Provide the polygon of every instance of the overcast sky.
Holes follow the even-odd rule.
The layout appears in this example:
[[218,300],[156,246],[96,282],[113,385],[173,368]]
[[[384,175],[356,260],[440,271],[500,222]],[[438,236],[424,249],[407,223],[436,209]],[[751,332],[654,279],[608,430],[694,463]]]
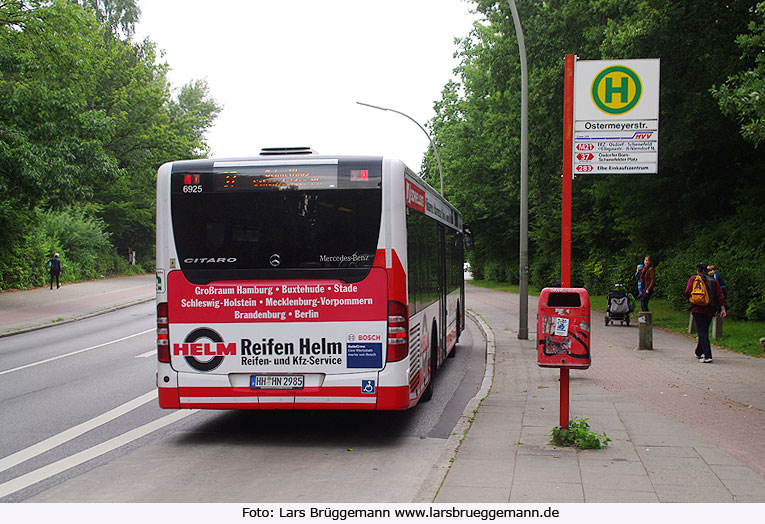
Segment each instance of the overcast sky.
[[392,108],[407,114],[424,126],[434,115],[433,107],[456,65],[454,37],[466,37],[476,16],[470,12],[474,4],[461,0],[313,0],[140,0],[141,21],[136,30],[136,39],[151,38],[165,54],[164,58],[172,69],[168,78],[176,88],[193,79],[207,79],[212,95],[225,108],[207,137],[215,157],[256,155],[262,147],[309,146],[324,154],[356,154],[387,155],[401,159],[415,171],[419,171],[429,139],[416,125],[400,115],[357,106],[356,101]]

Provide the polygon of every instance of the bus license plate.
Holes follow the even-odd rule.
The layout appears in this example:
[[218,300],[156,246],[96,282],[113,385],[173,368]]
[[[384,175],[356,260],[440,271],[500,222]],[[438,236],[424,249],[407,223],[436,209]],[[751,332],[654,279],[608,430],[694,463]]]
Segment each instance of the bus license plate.
[[303,389],[304,385],[304,375],[252,375],[250,385],[251,389]]

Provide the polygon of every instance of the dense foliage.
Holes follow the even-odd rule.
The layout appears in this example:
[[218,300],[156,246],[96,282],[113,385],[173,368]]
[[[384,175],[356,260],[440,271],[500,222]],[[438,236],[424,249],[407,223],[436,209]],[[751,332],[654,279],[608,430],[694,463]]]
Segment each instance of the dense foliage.
[[63,280],[91,277],[123,270],[126,262],[117,253],[136,251],[140,263],[148,269],[154,265],[154,185],[157,166],[170,159],[200,157],[208,152],[203,136],[221,109],[210,97],[205,81],[194,81],[182,87],[176,94],[166,79],[167,65],[159,61],[152,41],[134,42],[130,39],[140,12],[134,0],[58,0],[54,1],[0,0],[0,288],[37,286],[45,281],[45,262],[54,251],[60,252],[64,263]]
[[[729,312],[736,318],[765,319],[765,222],[762,211],[765,198],[763,73],[765,3],[742,0],[691,2],[677,0],[624,2],[619,0],[516,0],[523,28],[528,58],[529,76],[530,281],[540,287],[560,279],[560,208],[562,157],[563,57],[570,52],[582,59],[661,58],[659,175],[583,175],[574,180],[572,282],[600,294],[616,281],[634,286],[634,267],[649,253],[657,266],[657,294],[684,306],[682,291],[700,259],[720,267],[730,291]],[[474,6],[483,16],[467,37],[458,40],[458,79],[446,85],[431,124],[445,173],[447,197],[456,202],[477,236],[471,263],[478,277],[514,281],[518,280],[520,125],[521,98],[519,52],[508,1],[477,0]],[[424,163],[429,177],[436,173],[432,157]]]

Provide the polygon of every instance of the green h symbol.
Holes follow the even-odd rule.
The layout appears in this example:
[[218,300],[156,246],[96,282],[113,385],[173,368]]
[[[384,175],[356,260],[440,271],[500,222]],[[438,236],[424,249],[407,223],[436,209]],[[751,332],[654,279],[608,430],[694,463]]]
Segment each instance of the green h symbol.
[[629,79],[625,76],[620,78],[620,83],[618,87],[613,87],[613,77],[605,77],[605,103],[609,104],[612,103],[613,94],[619,94],[620,96],[621,103],[626,103],[628,100]]

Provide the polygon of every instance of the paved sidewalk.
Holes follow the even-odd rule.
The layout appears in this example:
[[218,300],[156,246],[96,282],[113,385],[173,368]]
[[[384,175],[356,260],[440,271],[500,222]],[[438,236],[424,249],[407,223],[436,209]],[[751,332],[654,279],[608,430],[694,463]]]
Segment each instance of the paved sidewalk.
[[72,284],[63,285],[58,289],[51,290],[47,287],[21,291],[5,291],[0,294],[0,337],[46,327],[52,324],[75,320],[145,301],[152,300],[155,296],[155,275],[139,275],[127,277],[108,278]]
[[529,341],[518,341],[518,296],[469,286],[465,302],[488,337],[487,374],[482,391],[467,409],[434,470],[415,498],[414,502],[526,502],[765,502],[765,443],[765,360],[715,349],[714,364],[701,364],[693,357],[694,340],[655,329],[653,351],[637,351],[637,327],[603,326],[602,313],[592,313],[593,364],[589,370],[570,372],[570,418],[588,418],[593,431],[607,434],[613,441],[606,449],[581,451],[553,447],[549,442],[550,429],[559,424],[559,370],[539,368],[536,363],[536,297],[529,297]]

